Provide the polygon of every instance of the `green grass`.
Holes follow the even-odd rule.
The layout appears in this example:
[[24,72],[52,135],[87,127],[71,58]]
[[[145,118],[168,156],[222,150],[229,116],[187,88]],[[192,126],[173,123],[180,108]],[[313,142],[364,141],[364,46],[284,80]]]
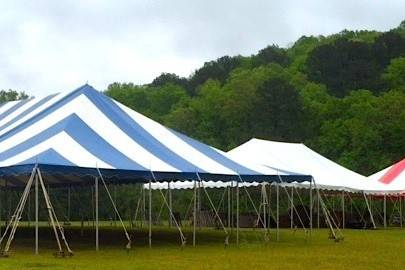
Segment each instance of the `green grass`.
[[188,241],[187,246],[182,249],[179,244],[178,235],[175,229],[159,228],[154,228],[153,246],[150,250],[147,246],[147,230],[137,230],[133,232],[134,246],[128,253],[124,248],[126,242],[119,228],[104,229],[100,232],[101,242],[101,249],[98,253],[94,251],[94,238],[92,229],[86,229],[81,237],[79,228],[66,230],[75,254],[72,258],[54,258],[52,254],[55,250],[55,242],[50,239],[52,235],[49,228],[41,228],[40,255],[34,256],[33,251],[34,241],[32,237],[33,231],[32,227],[19,229],[10,257],[0,259],[0,269],[73,269],[118,269],[122,270],[129,269],[312,269],[405,269],[405,230],[395,229],[370,231],[356,230],[344,230],[345,240],[339,243],[329,240],[327,230],[314,230],[311,240],[307,239],[301,229],[295,232],[286,229],[281,231],[279,243],[275,241],[275,232],[271,231],[271,240],[267,243],[263,243],[263,233],[259,230],[242,230],[241,235],[241,244],[239,248],[234,245],[234,234],[231,240],[231,245],[225,249],[223,244],[224,236],[222,232],[214,229],[205,229],[198,231],[198,247],[191,247],[191,233],[189,229],[185,231]]

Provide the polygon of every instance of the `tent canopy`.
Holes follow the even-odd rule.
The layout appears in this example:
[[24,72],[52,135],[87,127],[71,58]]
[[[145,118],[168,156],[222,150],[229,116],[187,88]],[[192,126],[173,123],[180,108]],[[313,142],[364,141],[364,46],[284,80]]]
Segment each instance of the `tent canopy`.
[[405,191],[405,158],[400,161],[368,177],[369,180],[375,183],[382,185],[384,190],[396,190]]
[[[245,181],[278,181],[277,170],[247,163],[241,164],[227,157],[220,151],[163,126],[104,95],[87,84],[73,91],[52,95],[42,98],[32,98],[27,100],[10,102],[0,105],[0,178],[7,181],[1,181],[1,185],[14,186],[22,185],[27,181],[26,177],[37,165],[46,176],[50,185],[68,185],[89,180],[98,175],[98,169],[108,179],[112,180],[145,182],[152,178],[157,180],[188,179],[201,178],[207,180],[237,180],[240,176]],[[301,174],[282,174],[283,181],[307,181],[311,177]]]
[[313,176],[317,186],[323,189],[352,191],[357,190],[364,190],[367,181],[365,177],[346,168],[324,157],[301,143],[289,143],[263,140],[254,138],[228,152],[228,156],[241,161],[250,160],[256,163],[272,168],[280,168],[288,171],[290,170],[305,174],[309,174]]

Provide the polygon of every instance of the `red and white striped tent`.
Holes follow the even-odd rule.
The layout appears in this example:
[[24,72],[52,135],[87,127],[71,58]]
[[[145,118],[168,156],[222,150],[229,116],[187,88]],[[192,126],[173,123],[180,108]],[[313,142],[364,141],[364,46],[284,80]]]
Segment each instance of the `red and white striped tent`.
[[374,174],[368,177],[370,180],[380,184],[382,186],[383,186],[385,190],[396,190],[401,191],[405,194],[405,158],[400,161]]

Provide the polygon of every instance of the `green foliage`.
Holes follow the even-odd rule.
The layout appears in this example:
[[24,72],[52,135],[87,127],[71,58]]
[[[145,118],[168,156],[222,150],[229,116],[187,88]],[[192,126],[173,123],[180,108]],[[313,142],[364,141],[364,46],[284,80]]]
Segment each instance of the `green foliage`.
[[373,31],[353,31],[345,30],[330,36],[303,36],[289,48],[280,48],[276,45],[271,45],[248,57],[238,56],[225,56],[206,63],[188,78],[182,78],[172,73],[164,73],[147,85],[113,83],[108,87],[107,94],[130,107],[172,128],[223,150],[228,150],[253,137],[275,140],[305,143],[322,154],[354,170],[368,175],[402,158],[405,152],[405,144],[402,138],[404,132],[405,84],[405,28],[402,22],[399,27],[384,33]]
[[20,92],[15,90],[10,89],[8,90],[0,90],[0,103],[6,102],[10,101],[21,100],[29,98],[29,97],[25,92],[21,91]]
[[403,89],[405,92],[405,57],[401,57],[393,59],[392,59],[390,64],[386,69],[385,73],[382,76],[383,78],[387,83],[390,89]]

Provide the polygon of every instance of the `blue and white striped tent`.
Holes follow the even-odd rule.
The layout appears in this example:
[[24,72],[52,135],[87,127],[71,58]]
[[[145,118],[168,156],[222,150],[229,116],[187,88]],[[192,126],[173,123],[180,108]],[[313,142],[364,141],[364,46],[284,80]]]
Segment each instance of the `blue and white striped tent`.
[[279,173],[274,169],[239,163],[225,156],[221,151],[197,141],[164,126],[140,114],[104,95],[87,84],[73,91],[51,95],[44,98],[33,98],[21,101],[8,102],[0,105],[0,185],[11,187],[24,185],[27,181],[27,176],[35,166],[39,167],[49,185],[63,185],[82,184],[98,175],[98,168],[108,181],[134,182],[146,182],[153,177],[156,181],[196,179],[213,180],[238,180],[239,176],[245,181],[278,181],[281,175],[283,181],[308,181],[311,177],[299,174]]

